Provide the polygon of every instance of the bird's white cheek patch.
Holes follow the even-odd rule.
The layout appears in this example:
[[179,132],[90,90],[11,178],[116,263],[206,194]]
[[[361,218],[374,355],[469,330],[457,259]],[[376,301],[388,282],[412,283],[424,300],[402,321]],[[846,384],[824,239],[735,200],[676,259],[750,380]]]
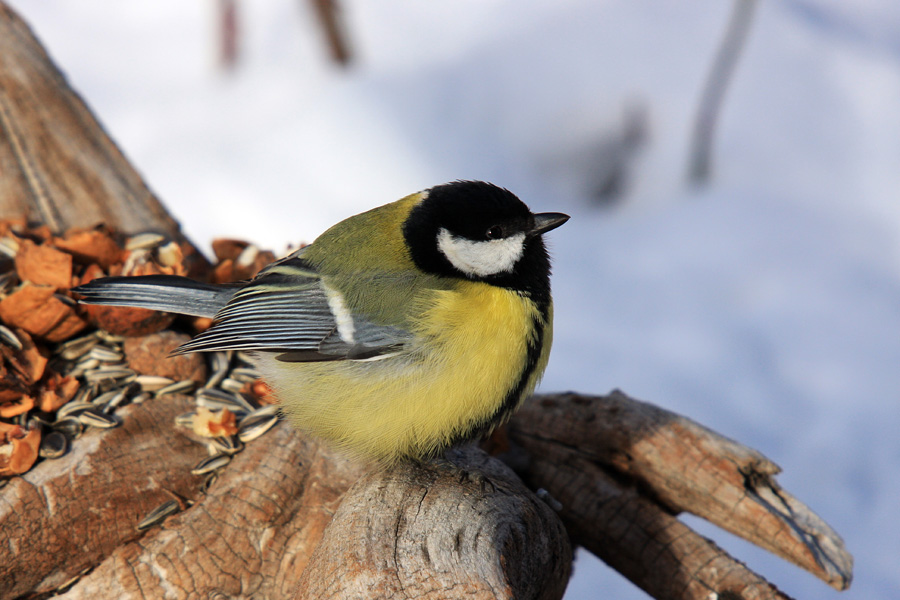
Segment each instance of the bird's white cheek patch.
[[483,241],[474,241],[454,236],[446,229],[442,228],[437,236],[438,248],[456,269],[466,274],[483,277],[503,272],[510,272],[521,257],[524,251],[525,234],[521,233],[502,239]]

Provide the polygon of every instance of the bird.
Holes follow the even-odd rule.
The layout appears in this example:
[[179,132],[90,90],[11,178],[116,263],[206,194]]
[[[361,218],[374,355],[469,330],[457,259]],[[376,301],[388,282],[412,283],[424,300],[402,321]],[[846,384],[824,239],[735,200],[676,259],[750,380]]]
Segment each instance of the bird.
[[570,216],[557,212],[534,213],[508,189],[480,181],[455,181],[433,187],[348,218],[332,226],[310,244],[270,264],[248,281],[232,284],[211,284],[173,275],[100,278],[73,289],[85,304],[141,307],[214,319],[211,327],[176,349],[175,353],[240,350],[250,354],[279,403],[283,414],[294,426],[326,440],[353,455],[385,464],[438,459],[449,449],[486,434],[505,421],[536,386],[547,365],[552,341],[553,308],[550,284],[550,259],[542,236],[566,222]]

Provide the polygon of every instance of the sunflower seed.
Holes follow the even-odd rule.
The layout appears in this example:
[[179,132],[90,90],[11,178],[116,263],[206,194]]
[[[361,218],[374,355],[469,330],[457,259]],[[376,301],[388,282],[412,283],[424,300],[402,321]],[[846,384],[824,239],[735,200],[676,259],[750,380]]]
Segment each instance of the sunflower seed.
[[257,379],[261,378],[261,374],[257,369],[249,367],[239,367],[232,370],[230,374],[230,377],[239,382],[243,383],[256,381]]
[[122,272],[133,272],[138,265],[148,261],[150,258],[151,251],[148,249],[135,249],[127,253],[126,258],[122,267]]
[[253,355],[245,351],[235,351],[235,357],[239,360],[247,365],[255,365],[256,363]]
[[207,379],[203,387],[206,388],[211,388],[215,387],[227,376],[231,361],[231,352],[214,352],[210,358],[210,366],[212,373]]
[[120,389],[124,386],[129,385],[133,382],[136,376],[132,375],[127,377],[119,379],[102,379],[96,383],[97,389],[97,393],[105,393],[111,391]]
[[175,500],[169,500],[153,510],[149,513],[138,523],[137,528],[140,532],[161,524],[167,517],[180,512],[180,504]]
[[71,417],[58,420],[52,424],[53,429],[62,433],[68,437],[73,439],[79,436],[84,431],[84,425],[76,418]]
[[102,414],[110,414],[123,402],[128,398],[128,396],[134,388],[134,384],[129,384],[118,390],[114,390],[114,394],[102,408]]
[[91,403],[96,406],[100,406],[104,404],[108,401],[112,399],[115,395],[121,391],[121,388],[117,388],[102,393],[98,395],[91,400]]
[[183,258],[183,255],[180,248],[176,242],[173,241],[161,246],[156,249],[159,262],[165,266],[173,266],[180,263]]
[[96,412],[93,410],[88,410],[80,413],[77,418],[80,422],[88,426],[105,429],[106,428],[112,428],[117,426],[120,422],[113,416]]
[[8,236],[0,239],[0,253],[6,254],[6,255],[14,259],[17,254],[20,246],[18,241],[12,237]]
[[70,377],[77,378],[83,378],[84,374],[86,370],[82,368],[74,365],[71,369],[65,370],[65,375]]
[[68,374],[73,377],[81,377],[86,373],[98,367],[100,362],[95,359],[86,357],[76,362],[72,369]]
[[23,346],[21,342],[14,332],[0,323],[0,339],[9,346],[18,351],[22,350]]
[[58,458],[64,455],[68,446],[68,441],[65,435],[59,431],[51,431],[45,435],[41,441],[39,455],[44,458],[53,459]]
[[196,382],[192,380],[185,380],[181,381],[175,382],[157,390],[154,394],[158,397],[168,394],[180,393],[184,393],[192,391],[196,385]]
[[239,394],[243,388],[244,384],[238,380],[228,377],[221,381],[219,387],[224,390],[235,394]]
[[207,408],[213,411],[218,411],[226,409],[232,412],[239,412],[244,415],[247,411],[243,407],[232,401],[216,399],[198,394],[196,397],[196,402],[197,406]]
[[246,420],[251,417],[274,416],[279,416],[281,411],[279,405],[267,405],[256,409],[250,414],[245,417]]
[[254,407],[245,399],[242,396],[214,388],[205,388],[198,391],[196,397],[198,405],[216,410],[225,408],[237,413],[247,413],[253,411]]
[[230,366],[232,355],[232,351],[219,351],[210,353],[211,369],[215,371],[226,369]]
[[194,418],[196,413],[192,412],[184,413],[176,416],[174,420],[176,426],[181,427],[192,429],[193,425]]
[[149,375],[139,375],[135,380],[140,386],[143,391],[154,392],[176,382],[175,381],[166,377]]
[[257,246],[251,244],[244,248],[235,261],[235,265],[243,267],[247,267],[251,266],[259,254],[260,250]]
[[110,344],[122,344],[126,339],[124,336],[113,334],[102,329],[98,329],[95,333],[103,342]]
[[166,237],[157,233],[149,232],[132,236],[126,241],[125,246],[126,251],[127,250],[152,249],[162,244],[166,239]]
[[93,334],[69,340],[59,345],[56,350],[56,354],[65,360],[75,360],[80,358],[89,352],[95,346],[99,343],[99,338],[94,334]]
[[257,415],[251,414],[244,418],[239,426],[238,439],[242,442],[247,443],[260,437],[274,426],[279,420],[277,416],[273,415]]
[[120,352],[104,345],[97,345],[92,348],[88,354],[88,356],[102,362],[119,362],[124,359],[124,355]]
[[192,474],[197,475],[201,475],[209,473],[225,466],[231,461],[231,457],[227,455],[219,454],[201,460],[191,471]]
[[226,367],[215,371],[208,377],[206,382],[204,383],[203,388],[207,389],[214,388],[219,385],[221,381],[225,379],[228,374],[228,368]]
[[73,402],[90,402],[90,400],[98,391],[96,385],[82,385],[78,390],[69,404]]
[[214,472],[209,474],[199,487],[199,492],[206,494],[209,490],[212,485],[217,481],[218,477],[218,473]]
[[86,380],[89,382],[99,382],[105,380],[116,380],[136,376],[136,373],[132,370],[126,367],[111,366],[88,371],[84,375]]
[[219,437],[211,438],[208,444],[214,452],[218,454],[233,455],[239,453],[243,448],[243,444],[232,436],[228,436],[226,437]]
[[140,404],[151,398],[152,394],[148,392],[141,392],[132,398],[131,401],[132,404]]
[[69,416],[76,417],[82,412],[93,409],[94,405],[90,402],[82,400],[78,400],[74,399],[68,402],[58,409],[57,414],[57,422]]

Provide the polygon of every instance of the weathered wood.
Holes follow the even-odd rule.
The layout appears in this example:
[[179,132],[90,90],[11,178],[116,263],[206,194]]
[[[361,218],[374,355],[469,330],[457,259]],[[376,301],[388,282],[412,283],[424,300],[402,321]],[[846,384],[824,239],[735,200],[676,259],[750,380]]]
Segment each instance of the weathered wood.
[[[602,397],[571,394],[537,397],[526,404],[510,423],[510,437],[537,461],[525,477],[533,487],[545,487],[566,506],[583,501],[584,484],[599,485],[594,480],[574,479],[569,482],[559,480],[553,466],[570,465],[574,461],[599,465],[607,478],[606,487],[620,481],[620,487],[601,494],[594,490],[595,496],[617,498],[634,488],[640,496],[671,512],[687,511],[713,523],[808,570],[837,589],[848,588],[852,575],[852,558],[838,535],[819,517],[778,485],[773,476],[781,470],[760,453],[722,436],[686,418],[650,404],[637,401],[618,391]],[[609,527],[611,537],[617,527],[605,518],[590,523],[592,527]],[[627,553],[634,543],[626,540],[623,547],[609,554]],[[655,558],[646,555],[647,569],[655,566]],[[586,532],[570,531],[577,540]],[[552,483],[544,479],[549,473],[554,475]],[[685,573],[694,573],[685,562]]]
[[71,88],[26,24],[4,3],[0,1],[0,216],[7,218],[22,216],[49,226],[56,233],[72,227],[92,227],[103,222],[126,234],[148,231],[156,231],[178,241],[184,241],[178,223],[171,217],[108,135],[81,99]]
[[118,547],[141,537],[135,526],[147,513],[174,496],[190,500],[196,496],[202,479],[190,474],[190,468],[206,454],[205,449],[176,433],[172,425],[174,416],[187,410],[194,404],[183,397],[172,396],[124,408],[121,412],[123,426],[107,430],[92,429],[73,442],[68,453],[60,459],[42,462],[22,476],[13,478],[0,491],[0,599],[5,600],[29,593],[41,593],[56,589],[83,571],[92,568]]
[[345,497],[301,581],[295,598],[341,599],[354,598],[437,599],[449,598],[554,600],[563,596],[571,568],[572,548],[557,515],[525,487],[508,467],[477,450],[456,453],[451,464],[405,464],[389,470],[372,470],[355,485]]
[[[4,530],[21,532],[22,539],[35,541],[34,550],[3,558],[9,573],[30,573],[31,581],[17,580],[14,591],[50,589],[87,566],[99,564],[67,593],[71,598],[90,597],[115,582],[118,592],[153,598],[157,590],[186,587],[184,593],[265,594],[274,597],[363,597],[362,591],[441,597],[451,590],[467,590],[479,597],[559,597],[564,586],[567,545],[554,529],[555,516],[519,483],[490,462],[466,465],[470,479],[444,466],[405,465],[390,471],[373,470],[342,500],[342,495],[361,471],[283,425],[242,453],[224,470],[208,496],[176,492],[198,503],[139,540],[131,528],[145,513],[169,496],[133,494],[133,481],[158,481],[161,468],[170,476],[185,475],[198,456],[166,425],[181,406],[157,415],[161,421],[132,421],[131,410],[146,420],[146,408],[164,405],[151,403],[125,409],[126,429],[89,434],[110,439],[116,454],[79,438],[69,457],[46,463],[2,489],[3,502],[11,507],[4,519]],[[530,486],[548,490],[574,540],[601,557],[657,598],[706,598],[709,592],[733,592],[744,598],[784,598],[775,588],[679,521],[669,512],[679,496],[654,481],[662,473],[673,471],[686,481],[715,481],[708,475],[685,470],[685,451],[665,450],[666,444],[696,446],[696,433],[705,429],[681,417],[616,393],[608,397],[542,396],[529,400],[510,425],[510,438],[529,453],[522,472]],[[118,473],[101,481],[102,493],[118,499],[116,505],[130,514],[129,525],[92,523],[91,530],[123,530],[128,534],[91,554],[75,548],[66,554],[65,569],[28,558],[51,543],[34,532],[75,531],[72,518],[56,522],[62,511],[46,512],[43,503],[32,504],[31,512],[13,505],[34,478],[52,465],[62,482],[89,464],[89,473]],[[725,441],[737,451],[700,460],[715,470],[734,462],[734,470],[742,467],[735,454],[758,455]],[[148,437],[159,439],[164,450],[177,450],[178,463],[141,446]],[[76,491],[54,490],[53,498],[98,498],[98,493],[86,493],[75,478]],[[748,518],[765,526],[768,514],[742,509],[734,511],[736,524]],[[709,518],[705,505],[719,501],[698,496],[693,512]],[[671,469],[649,457],[680,457]],[[340,503],[336,519],[319,545],[322,533]],[[802,532],[805,507],[794,507]],[[670,437],[685,428],[694,431],[694,436]],[[164,577],[153,565],[170,565]],[[66,514],[80,516],[76,501]],[[727,490],[727,476],[718,481]]]
[[557,454],[546,458],[536,454],[532,459],[527,478],[530,485],[541,484],[562,507],[560,515],[575,541],[596,555],[655,598],[690,600],[707,600],[712,597],[752,600],[785,600],[789,598],[764,579],[730,556],[711,541],[701,536],[653,501],[636,486],[610,476],[601,465],[580,456],[573,456],[560,465]]
[[223,470],[207,494],[184,512],[168,519],[162,528],[149,531],[145,537],[119,546],[62,597],[67,599],[122,598],[215,598],[220,597],[289,598],[344,493],[360,474],[359,466],[336,455],[323,446],[281,424],[263,438],[252,443]]

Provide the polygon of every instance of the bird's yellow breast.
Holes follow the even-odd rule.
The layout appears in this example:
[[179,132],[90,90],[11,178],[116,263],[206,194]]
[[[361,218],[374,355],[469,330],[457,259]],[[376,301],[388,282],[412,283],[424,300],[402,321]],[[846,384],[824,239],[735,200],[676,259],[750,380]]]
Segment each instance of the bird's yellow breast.
[[[417,300],[421,306],[412,328],[416,340],[406,349],[397,354],[364,361],[343,361],[308,363],[286,363],[265,357],[261,366],[282,404],[284,412],[294,424],[360,454],[389,461],[405,457],[428,456],[477,426],[489,423],[522,378],[527,360],[528,344],[538,338],[534,325],[542,318],[533,302],[518,293],[482,283],[465,281],[451,290],[431,290]],[[531,376],[522,393],[530,393],[540,373]],[[542,349],[544,358],[550,348]]]

